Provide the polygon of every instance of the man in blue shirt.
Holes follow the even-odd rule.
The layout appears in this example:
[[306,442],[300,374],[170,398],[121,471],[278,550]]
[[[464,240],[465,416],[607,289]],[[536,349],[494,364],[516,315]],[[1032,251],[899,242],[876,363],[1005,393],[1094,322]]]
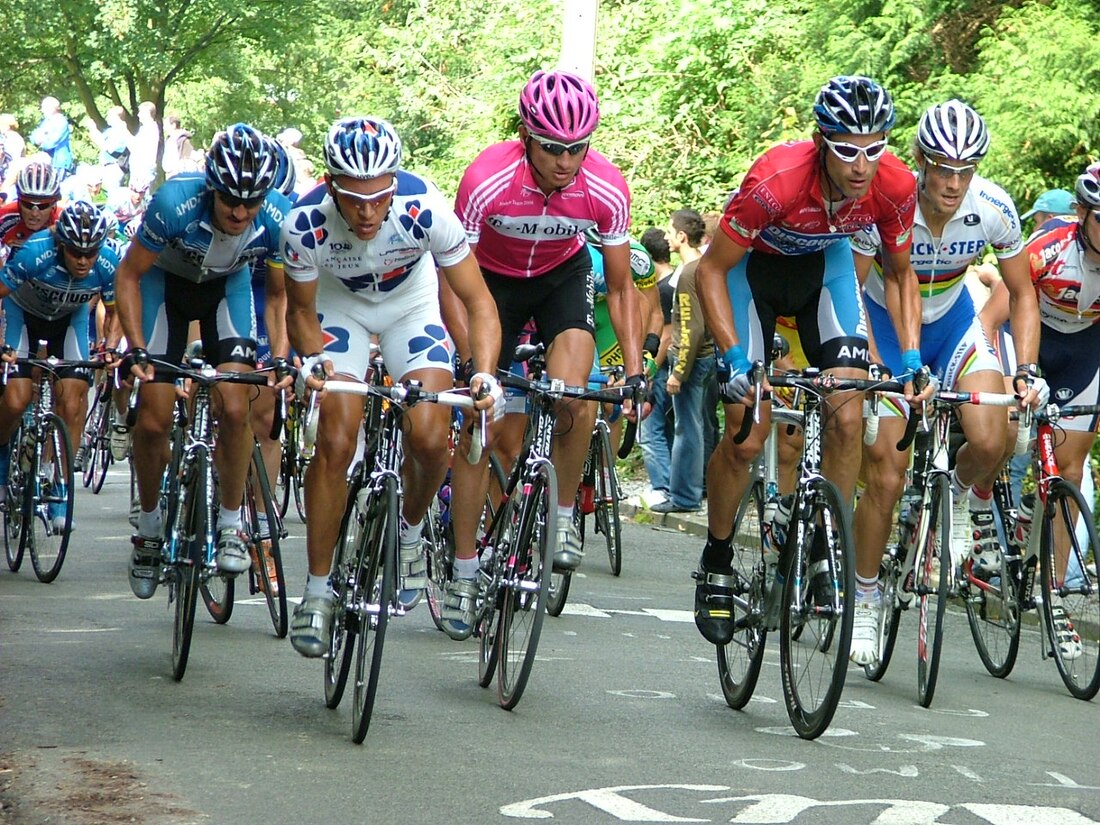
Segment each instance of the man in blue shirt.
[[[95,205],[79,201],[62,210],[55,226],[33,234],[0,272],[0,290],[6,322],[4,344],[11,350],[4,360],[36,354],[39,341],[46,341],[46,354],[70,360],[88,360],[89,354],[88,324],[91,302],[100,295],[108,313],[106,327],[108,346],[116,345],[120,334],[114,320],[114,276],[119,260],[112,247],[105,243],[109,231],[107,218]],[[0,498],[5,496],[10,456],[9,441],[32,397],[31,369],[19,366],[0,397]],[[91,376],[89,371],[70,368],[60,370],[55,399],[58,413],[74,438],[82,431]],[[66,522],[63,504],[51,505],[51,518],[56,529],[63,530]]]
[[[184,356],[190,322],[200,323],[203,353],[219,370],[252,371],[256,362],[256,322],[250,280],[251,264],[266,260],[269,277],[283,277],[279,243],[280,227],[290,205],[285,196],[272,190],[277,165],[264,136],[249,126],[238,123],[216,137],[208,154],[205,176],[181,174],[164,183],[151,200],[140,227],[119,268],[116,281],[120,318],[130,349],[128,361],[132,375],[145,381],[141,391],[132,447],[140,504],[129,577],[131,588],[140,599],[152,597],[158,582],[163,529],[159,504],[160,481],[169,457],[169,435],[175,391],[170,378],[158,378],[151,359],[179,364]],[[221,504],[217,522],[217,563],[220,571],[234,576],[248,569],[250,562],[239,513],[253,440],[249,422],[249,388],[245,385],[222,384],[217,394],[215,411],[219,425],[219,446],[215,453]]]

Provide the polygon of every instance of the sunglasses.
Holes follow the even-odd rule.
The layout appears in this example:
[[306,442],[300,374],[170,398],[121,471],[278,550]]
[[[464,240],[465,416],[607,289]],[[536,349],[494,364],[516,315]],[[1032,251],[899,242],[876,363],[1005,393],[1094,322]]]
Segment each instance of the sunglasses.
[[931,158],[925,158],[926,162],[932,169],[937,176],[944,179],[949,179],[957,175],[964,180],[969,179],[975,173],[977,166],[973,164],[969,164],[960,166],[954,166],[936,161]]
[[66,245],[63,247],[67,253],[75,259],[85,260],[86,259],[96,259],[98,256],[102,247],[98,246],[89,248]]
[[259,207],[264,201],[266,196],[262,196],[251,198],[242,198],[225,193],[220,191],[216,191],[217,198],[226,206],[232,210],[242,206],[246,209],[250,210]]
[[576,156],[580,154],[588,148],[590,142],[587,138],[583,140],[568,144],[542,137],[532,136],[532,137],[542,150],[552,156],[557,157],[567,152],[572,156]]
[[865,147],[846,142],[835,141],[823,136],[823,142],[836,157],[846,163],[855,163],[862,153],[870,163],[876,161],[886,152],[888,142],[886,138],[872,143]]
[[394,193],[397,188],[397,182],[395,177],[391,185],[380,191],[368,194],[357,193],[340,187],[336,182],[330,180],[329,184],[334,192],[339,195],[350,199],[358,205],[369,206],[374,206],[379,204]]
[[33,212],[50,210],[56,205],[57,201],[53,200],[44,202],[40,202],[23,199],[19,199],[18,202],[21,207]]

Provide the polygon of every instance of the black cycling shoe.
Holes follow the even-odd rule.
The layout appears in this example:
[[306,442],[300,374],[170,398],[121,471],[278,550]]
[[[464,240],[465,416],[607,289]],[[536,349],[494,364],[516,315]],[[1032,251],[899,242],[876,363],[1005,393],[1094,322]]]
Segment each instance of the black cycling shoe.
[[734,632],[734,624],[732,608],[732,591],[733,583],[732,570],[725,572],[717,572],[709,570],[700,563],[699,569],[691,575],[697,580],[694,604],[694,616],[696,625],[705,639],[715,645],[726,645],[732,640]]

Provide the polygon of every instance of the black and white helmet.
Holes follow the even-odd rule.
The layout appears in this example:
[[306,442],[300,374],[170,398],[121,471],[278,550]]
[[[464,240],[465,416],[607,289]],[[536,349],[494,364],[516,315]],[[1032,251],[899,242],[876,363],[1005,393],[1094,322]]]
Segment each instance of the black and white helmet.
[[370,117],[352,117],[337,121],[331,128],[325,140],[324,151],[325,162],[328,173],[333,176],[343,175],[357,179],[372,179],[383,175],[396,173],[400,167],[402,156],[402,143],[393,126],[381,119]]
[[105,242],[110,229],[107,218],[98,207],[85,201],[78,201],[62,209],[55,226],[55,231],[58,242],[65,246],[86,250],[98,249]]
[[831,79],[820,90],[814,105],[814,116],[818,127],[824,135],[843,134],[870,134],[889,131],[896,122],[895,109],[891,96],[879,83],[865,76],[839,76]]
[[926,155],[939,155],[953,160],[979,162],[987,154],[990,143],[990,136],[983,118],[970,106],[956,99],[932,106],[924,112],[918,124],[917,143]]
[[18,177],[16,187],[18,197],[25,197],[46,200],[60,198],[60,179],[57,172],[49,163],[34,162],[25,166],[21,171]]
[[1100,209],[1100,161],[1088,166],[1083,174],[1077,178],[1075,189],[1077,203],[1090,209]]
[[216,136],[207,154],[206,163],[206,179],[208,186],[225,194],[245,200],[264,197],[274,184],[277,168],[277,160],[266,138],[258,131],[246,124],[237,123]]

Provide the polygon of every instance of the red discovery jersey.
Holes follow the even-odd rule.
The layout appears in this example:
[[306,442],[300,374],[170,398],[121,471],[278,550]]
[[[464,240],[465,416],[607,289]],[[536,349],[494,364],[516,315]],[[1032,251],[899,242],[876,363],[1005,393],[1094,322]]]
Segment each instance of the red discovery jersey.
[[916,205],[916,182],[912,171],[894,155],[886,153],[882,158],[867,194],[860,198],[834,205],[832,213],[827,209],[820,182],[819,150],[811,140],[777,145],[760,156],[747,173],[741,186],[728,205],[721,226],[733,241],[741,246],[775,254],[798,255],[820,251],[841,240],[873,226],[878,227],[885,249],[889,252],[905,251],[910,245]]
[[[0,243],[14,250],[20,248],[33,233],[22,220],[18,201],[2,205],[0,209]],[[56,221],[60,213],[60,207],[55,205],[52,210],[46,226],[52,226]]]

